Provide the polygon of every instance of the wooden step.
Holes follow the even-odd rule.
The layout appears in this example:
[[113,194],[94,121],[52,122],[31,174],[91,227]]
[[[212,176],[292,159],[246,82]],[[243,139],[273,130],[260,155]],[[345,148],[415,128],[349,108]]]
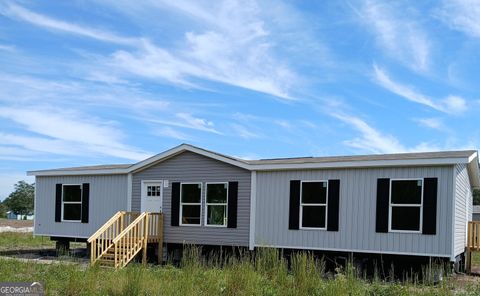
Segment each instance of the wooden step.
[[113,267],[115,266],[115,264],[114,260],[108,260],[100,259],[97,261],[100,266]]

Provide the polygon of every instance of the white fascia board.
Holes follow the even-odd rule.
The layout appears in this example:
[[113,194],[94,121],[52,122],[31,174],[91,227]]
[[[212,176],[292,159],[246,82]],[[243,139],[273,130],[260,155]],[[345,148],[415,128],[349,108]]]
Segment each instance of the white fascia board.
[[478,153],[479,152],[474,152],[468,159],[468,161],[469,163],[475,159],[476,157],[477,159]]
[[410,166],[423,166],[430,165],[434,166],[445,165],[452,165],[460,163],[467,163],[468,158],[440,158],[435,159],[412,159],[390,160],[353,161],[337,162],[311,163],[281,164],[262,164],[252,165],[250,169],[259,171],[264,170],[283,170],[306,169],[338,168],[351,168],[374,167]]
[[129,170],[125,169],[106,169],[102,170],[63,170],[65,171],[59,170],[55,170],[33,171],[29,171],[27,172],[27,176],[68,176],[91,175],[102,175],[123,174],[127,174]]
[[480,170],[479,166],[477,153],[476,152],[474,157],[469,157],[472,159],[471,160],[467,165],[469,176],[472,189],[473,188],[480,188]]

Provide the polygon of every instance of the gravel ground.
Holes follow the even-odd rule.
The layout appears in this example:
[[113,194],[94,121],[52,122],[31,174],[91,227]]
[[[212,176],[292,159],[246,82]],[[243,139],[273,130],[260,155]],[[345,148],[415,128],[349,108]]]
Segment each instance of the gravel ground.
[[34,221],[32,220],[18,220],[4,219],[0,219],[0,227],[4,227],[8,226],[14,228],[21,228],[32,227],[33,229],[33,225]]
[[20,227],[16,228],[8,226],[0,226],[0,233],[5,232],[25,232],[25,233],[29,232],[33,232],[33,227]]
[[4,219],[0,219],[0,233],[5,232],[33,232],[33,225],[34,221],[30,220],[18,220]]

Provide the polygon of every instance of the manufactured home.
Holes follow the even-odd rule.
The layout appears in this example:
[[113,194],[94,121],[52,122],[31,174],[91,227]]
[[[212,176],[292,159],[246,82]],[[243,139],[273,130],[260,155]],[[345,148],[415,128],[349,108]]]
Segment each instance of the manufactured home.
[[458,151],[334,157],[308,157],[277,159],[244,160],[183,144],[137,163],[122,165],[104,165],[33,171],[27,173],[36,177],[34,234],[48,236],[62,244],[75,240],[89,242],[92,261],[122,267],[150,244],[157,244],[159,260],[163,253],[162,248],[186,243],[199,245],[247,247],[252,250],[261,247],[268,247],[354,253],[432,257],[454,262],[462,261],[469,237],[468,226],[472,218],[472,189],[480,186],[480,175],[477,151]]

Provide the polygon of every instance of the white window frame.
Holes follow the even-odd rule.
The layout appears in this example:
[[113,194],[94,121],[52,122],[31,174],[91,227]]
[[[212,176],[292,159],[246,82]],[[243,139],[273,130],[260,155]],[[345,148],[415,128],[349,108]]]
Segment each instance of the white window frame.
[[[328,195],[329,187],[328,180],[307,180],[303,181],[302,179],[300,186],[300,201],[299,199],[300,206],[299,229],[304,230],[326,230],[327,228],[328,214]],[[309,203],[305,203],[305,205],[302,201],[303,189],[303,183],[326,183],[326,199],[324,204],[322,203],[314,203],[316,204]],[[325,206],[325,226],[323,227],[304,227],[303,224],[303,207],[306,206]]]
[[[389,190],[389,232],[396,233],[408,233],[421,234],[423,227],[423,207],[424,185],[424,178],[396,178],[394,179],[390,179]],[[392,204],[392,185],[394,181],[422,181],[421,195],[421,199],[420,204]],[[404,230],[392,229],[392,207],[420,207],[419,226],[419,230]]]
[[[62,184],[62,190],[61,199],[62,203],[61,210],[61,220],[62,222],[81,223],[82,212],[83,192],[83,185],[81,184]],[[64,205],[67,204],[80,204],[80,219],[78,220],[68,220],[64,219]],[[66,202],[64,200],[64,187],[67,186],[80,186],[81,193],[80,194],[80,202],[75,201],[75,202],[70,201]]]
[[[208,227],[215,227],[226,228],[228,224],[228,200],[229,186],[228,182],[206,182],[205,185],[205,210],[204,221],[204,225]],[[208,185],[211,185],[210,184],[214,185],[215,184],[222,184],[226,185],[226,190],[227,188],[226,195],[226,203],[208,203]],[[223,225],[209,224],[208,223],[208,207],[209,205],[214,206],[225,206],[226,208],[225,213],[224,224]]]
[[[188,226],[201,227],[202,225],[202,216],[203,212],[202,208],[203,192],[203,183],[201,182],[181,182],[180,185],[180,206],[179,221],[179,225],[182,226]],[[183,203],[182,200],[182,192],[184,183],[186,185],[193,184],[200,185],[200,202],[198,203]],[[199,224],[196,224],[182,223],[183,211],[183,205],[199,205],[200,207],[200,211]]]

